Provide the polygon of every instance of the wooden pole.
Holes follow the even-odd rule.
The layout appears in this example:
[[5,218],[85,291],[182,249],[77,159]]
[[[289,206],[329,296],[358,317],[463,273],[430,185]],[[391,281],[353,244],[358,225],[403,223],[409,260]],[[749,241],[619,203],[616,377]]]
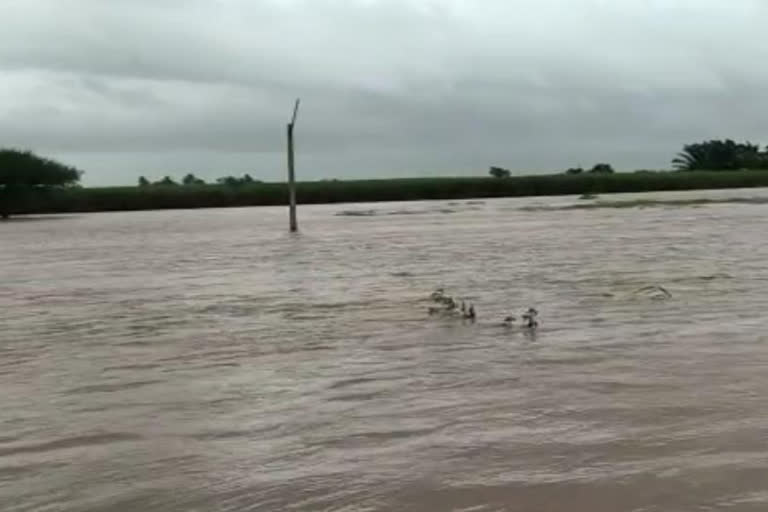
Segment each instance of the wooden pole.
[[293,115],[290,122],[287,126],[287,146],[289,201],[289,213],[290,231],[294,232],[298,231],[296,208],[296,191],[295,180],[294,157],[294,151],[293,132],[300,102],[300,99],[297,99],[294,106]]

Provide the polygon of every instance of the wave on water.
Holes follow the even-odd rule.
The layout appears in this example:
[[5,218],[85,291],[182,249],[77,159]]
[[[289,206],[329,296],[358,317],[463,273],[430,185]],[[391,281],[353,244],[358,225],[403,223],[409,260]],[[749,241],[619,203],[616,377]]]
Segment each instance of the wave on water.
[[519,210],[532,212],[539,211],[587,210],[606,208],[637,208],[660,207],[683,207],[687,206],[691,207],[722,204],[746,204],[761,205],[768,204],[768,198],[759,197],[741,198],[733,197],[735,198],[704,198],[682,199],[659,200],[655,199],[647,199],[608,201],[598,201],[590,203],[584,203],[550,206],[552,205],[532,205],[519,207]]
[[374,216],[378,215],[377,210],[342,210],[344,211],[337,212],[335,216],[344,216],[363,217]]
[[462,209],[450,208],[436,208],[432,209],[409,209],[387,210],[375,210],[371,209],[367,210],[344,210],[336,213],[335,216],[365,217],[384,216],[428,215],[431,214],[454,214],[463,211],[475,210],[477,208],[466,208]]
[[[488,199],[486,207],[462,201],[301,206],[301,236],[289,235],[284,207],[81,215],[75,220],[4,225],[0,258],[0,382],[3,395],[0,438],[0,511],[183,511],[196,510],[539,511],[768,510],[765,481],[768,393],[767,246],[758,206],[728,206],[675,210],[687,205],[768,203],[756,190],[600,197],[593,207],[575,197]],[[463,300],[476,306],[476,321],[442,313]],[[521,321],[529,306],[541,311],[538,330],[524,329]],[[526,205],[533,210],[573,210],[563,214],[521,214]],[[675,197],[704,197],[708,199],[662,201]],[[605,207],[639,209],[590,212]]]

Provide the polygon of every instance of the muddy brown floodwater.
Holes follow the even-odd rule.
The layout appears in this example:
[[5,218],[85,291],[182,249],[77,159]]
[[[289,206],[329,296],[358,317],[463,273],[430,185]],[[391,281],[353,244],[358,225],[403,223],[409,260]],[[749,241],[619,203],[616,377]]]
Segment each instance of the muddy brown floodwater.
[[[572,197],[498,200],[300,207],[301,235],[289,236],[285,210],[266,208],[88,214],[12,221],[0,224],[0,511],[428,511],[611,512],[768,511],[768,205],[744,204],[581,210],[531,209],[579,202]],[[427,315],[429,293],[437,286],[476,305],[479,320],[474,325]],[[499,326],[503,317],[536,305],[542,325],[535,336]],[[653,194],[657,198],[739,195],[767,197],[766,191]],[[663,285],[673,296],[667,301],[632,292],[647,285]]]

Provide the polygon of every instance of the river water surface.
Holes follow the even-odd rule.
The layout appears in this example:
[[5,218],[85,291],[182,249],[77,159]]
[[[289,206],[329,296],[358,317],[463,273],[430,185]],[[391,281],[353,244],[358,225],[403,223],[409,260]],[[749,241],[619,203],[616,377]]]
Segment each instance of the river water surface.
[[[0,511],[456,511],[583,512],[768,511],[768,205],[742,204],[582,210],[530,209],[580,202],[572,197],[498,200],[300,207],[301,234],[289,236],[285,209],[261,208],[92,214],[21,219],[0,224]],[[427,315],[430,292],[437,287],[475,304],[479,318],[476,324]],[[535,335],[499,325],[503,317],[530,306],[539,308],[541,325]],[[768,197],[755,190],[653,195],[658,198],[736,195]],[[673,297],[660,301],[634,290],[661,284]]]

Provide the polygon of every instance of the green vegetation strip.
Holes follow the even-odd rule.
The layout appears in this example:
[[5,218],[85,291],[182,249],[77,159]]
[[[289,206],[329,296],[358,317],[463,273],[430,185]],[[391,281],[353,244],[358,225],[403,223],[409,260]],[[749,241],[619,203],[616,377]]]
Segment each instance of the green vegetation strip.
[[[620,193],[759,187],[768,187],[768,171],[720,171],[716,172],[651,172],[567,175],[537,175],[503,178],[429,178],[303,182],[298,184],[298,202],[304,204],[423,200]],[[16,197],[5,195],[6,207],[12,214],[85,212],[105,211],[281,205],[287,204],[287,186],[282,183],[257,183],[234,186],[221,184],[213,185],[158,185],[138,187],[82,188],[78,187],[44,188]],[[586,204],[578,207],[602,207]]]

